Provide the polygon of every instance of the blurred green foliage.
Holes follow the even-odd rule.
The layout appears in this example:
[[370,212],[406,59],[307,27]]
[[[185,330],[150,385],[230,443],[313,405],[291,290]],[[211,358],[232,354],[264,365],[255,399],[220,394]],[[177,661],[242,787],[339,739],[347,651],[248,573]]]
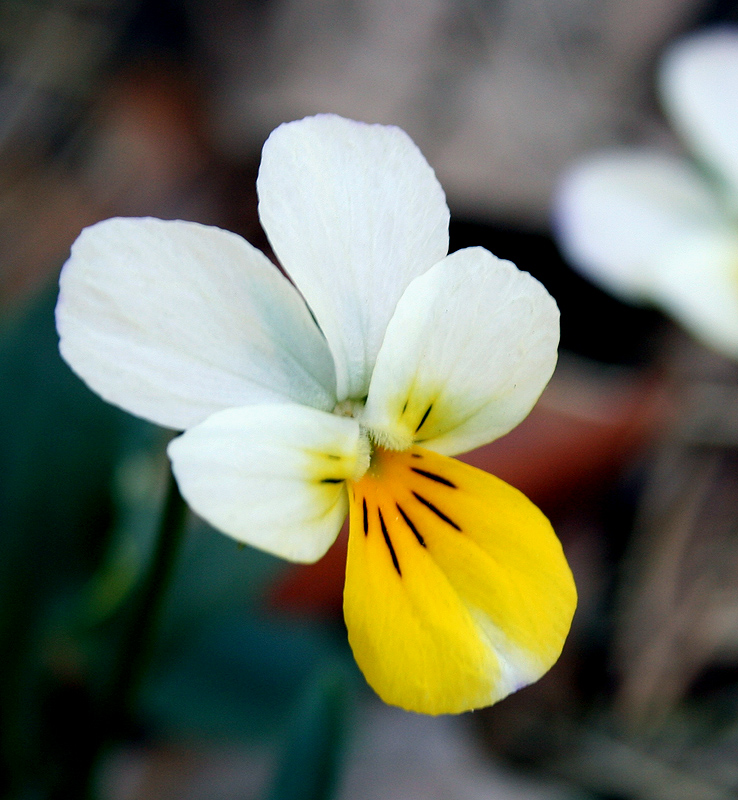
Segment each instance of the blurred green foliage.
[[324,800],[332,796],[337,780],[337,774],[346,739],[345,729],[348,709],[350,678],[346,670],[340,663],[323,667],[309,682],[295,710],[292,728],[268,800]]
[[67,693],[76,694],[81,682],[75,653],[67,651],[55,622],[102,557],[114,512],[110,486],[116,458],[126,437],[133,434],[134,422],[87,391],[59,358],[53,318],[55,292],[49,290],[3,326],[0,348],[0,530],[4,555],[0,563],[0,643],[4,657],[0,663],[0,694],[2,713],[2,752],[5,784],[16,788],[28,775],[49,775],[59,764],[49,764],[66,756],[54,715],[62,711]]
[[[0,534],[4,556],[0,561],[0,793],[2,797],[62,797],[66,771],[88,769],[84,753],[94,752],[107,688],[130,616],[139,582],[153,548],[168,469],[165,433],[99,400],[68,368],[59,357],[53,315],[56,292],[49,288],[0,327]],[[135,710],[133,734],[142,739],[166,737],[202,741],[266,742],[275,748],[290,729],[273,798],[328,798],[342,751],[349,695],[359,681],[341,623],[271,615],[264,606],[265,590],[284,567],[277,559],[238,544],[192,517],[163,614],[157,646]],[[288,792],[285,775],[303,776]]]

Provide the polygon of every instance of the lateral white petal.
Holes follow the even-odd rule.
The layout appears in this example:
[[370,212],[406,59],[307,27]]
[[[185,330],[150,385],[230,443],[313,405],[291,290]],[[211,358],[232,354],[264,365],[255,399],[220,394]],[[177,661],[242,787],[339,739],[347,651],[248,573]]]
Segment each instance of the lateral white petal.
[[710,162],[730,184],[735,200],[738,199],[738,31],[730,28],[716,28],[690,36],[675,43],[667,52],[662,62],[659,78],[662,100],[677,129],[699,154]]
[[278,258],[305,297],[329,343],[336,365],[338,400],[366,397],[374,363],[386,326],[405,287],[448,253],[448,212],[443,191],[433,171],[409,137],[399,128],[353,122],[333,115],[321,115],[278,126],[265,143],[257,185],[260,219]]
[[575,166],[564,178],[556,198],[554,222],[564,254],[585,276],[625,301],[640,302],[650,298],[654,265],[676,237],[686,230],[717,224],[722,216],[715,197],[696,171],[685,162],[670,156],[649,152],[613,151],[596,155]]
[[447,455],[463,452],[500,437],[517,425],[529,412],[551,376],[556,363],[559,334],[559,312],[554,300],[535,278],[477,246],[454,253],[411,283],[399,302],[379,354],[362,422],[378,440],[391,448],[401,449],[413,442]]
[[183,496],[194,510],[216,528],[241,541],[291,561],[312,562],[321,557],[336,538],[349,508],[345,481],[362,475],[368,464],[368,449],[363,445],[358,423],[352,419],[337,416],[302,406],[286,404],[235,408],[217,413],[172,441],[168,449],[174,473]]
[[733,228],[726,225],[684,235],[674,242],[672,249],[663,256],[656,271],[657,281],[654,287],[654,296],[661,307],[679,321],[700,340],[730,357],[738,359],[738,236]]
[[266,257],[239,236],[219,229],[190,222],[115,218],[85,229],[72,247],[72,253],[61,274],[57,318],[61,354],[70,365],[101,397],[139,416],[174,429],[185,429],[223,408],[252,403],[296,401],[329,410],[335,404],[333,364],[326,343],[297,292]]

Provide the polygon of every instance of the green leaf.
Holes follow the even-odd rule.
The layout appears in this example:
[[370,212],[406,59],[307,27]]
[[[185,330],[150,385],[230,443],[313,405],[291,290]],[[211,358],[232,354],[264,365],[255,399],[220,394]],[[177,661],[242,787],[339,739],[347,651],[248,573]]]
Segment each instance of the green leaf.
[[269,800],[328,800],[333,796],[345,750],[350,691],[349,674],[340,662],[325,662],[314,672],[295,710],[294,721],[271,790],[268,795]]
[[282,617],[256,616],[234,608],[229,614],[220,613],[190,629],[188,635],[177,639],[157,660],[143,688],[141,700],[141,713],[148,726],[164,735],[202,740],[276,743],[280,741],[303,686],[323,663],[345,663],[345,673],[356,679],[358,675],[341,626],[333,630],[320,621]]
[[[76,377],[60,357],[54,321],[56,287],[50,287],[5,321],[0,332],[0,541],[3,555],[0,565],[0,699],[3,709],[0,750],[6,770],[16,775],[38,773],[38,748],[41,739],[54,740],[62,721],[43,711],[61,681],[79,681],[75,659],[59,658],[59,647],[50,653],[47,642],[58,639],[48,626],[61,618],[57,610],[83,586],[102,557],[115,511],[111,488],[112,475],[123,445],[147,427],[99,399]],[[63,722],[69,739],[68,717]]]

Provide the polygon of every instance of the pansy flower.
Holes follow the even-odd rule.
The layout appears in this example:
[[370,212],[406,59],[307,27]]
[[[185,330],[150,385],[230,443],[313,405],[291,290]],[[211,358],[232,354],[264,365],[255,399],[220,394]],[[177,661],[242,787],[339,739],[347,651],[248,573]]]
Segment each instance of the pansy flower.
[[279,126],[265,143],[257,184],[260,220],[290,283],[261,252],[233,233],[188,222],[113,218],[84,230],[61,274],[57,319],[61,352],[73,369],[103,398],[137,415],[183,433],[171,442],[168,451],[181,492],[193,509],[218,529],[240,541],[298,563],[318,560],[335,540],[347,513],[351,516],[344,607],[350,645],[367,681],[386,702],[423,713],[453,713],[488,705],[540,677],[558,659],[576,604],[575,587],[559,542],[545,516],[518,491],[494,477],[449,457],[504,435],[527,415],[555,369],[559,310],[536,279],[478,247],[447,255],[449,211],[435,174],[407,135],[398,129],[322,115]]
[[678,320],[700,340],[733,358],[738,358],[738,29],[721,27],[684,38],[668,49],[660,65],[658,86],[665,111],[696,157],[694,161],[654,149],[620,149],[594,154],[573,167],[563,179],[556,203],[556,225],[562,247],[574,266],[617,297],[635,303],[653,303]]

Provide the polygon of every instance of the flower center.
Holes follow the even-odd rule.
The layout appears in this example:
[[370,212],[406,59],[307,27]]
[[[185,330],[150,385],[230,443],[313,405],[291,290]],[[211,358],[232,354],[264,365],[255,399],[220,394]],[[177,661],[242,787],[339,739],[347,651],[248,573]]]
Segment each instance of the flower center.
[[[352,479],[357,482],[381,460],[381,452],[386,451],[403,452],[409,450],[414,443],[412,436],[398,435],[397,431],[390,432],[364,425],[362,421],[366,398],[356,399],[348,398],[336,404],[332,412],[336,415],[356,419],[360,426],[361,435],[360,444],[360,455],[355,473]],[[422,425],[431,409],[429,408],[421,422]]]
[[338,403],[335,406],[332,413],[340,416],[356,418],[360,418],[365,404],[365,399],[358,400],[349,398]]

